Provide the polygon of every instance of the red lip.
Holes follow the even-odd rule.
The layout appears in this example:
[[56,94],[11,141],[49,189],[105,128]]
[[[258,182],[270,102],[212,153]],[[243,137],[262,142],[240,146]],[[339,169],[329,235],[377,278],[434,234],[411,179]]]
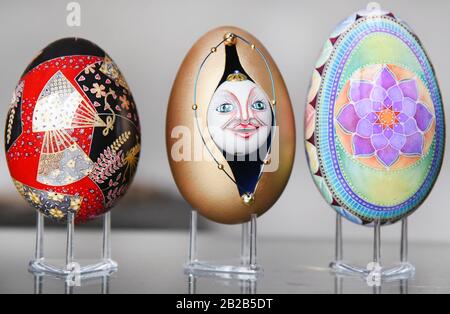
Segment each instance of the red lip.
[[252,124],[242,124],[242,123],[231,129],[230,130],[234,132],[236,136],[239,136],[245,139],[247,139],[257,133],[259,127],[255,126]]

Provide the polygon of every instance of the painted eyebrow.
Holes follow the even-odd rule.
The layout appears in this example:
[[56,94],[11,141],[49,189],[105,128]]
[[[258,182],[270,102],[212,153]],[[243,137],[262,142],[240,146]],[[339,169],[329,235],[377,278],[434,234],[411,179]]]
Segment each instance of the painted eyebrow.
[[226,100],[236,104],[240,106],[240,102],[236,95],[232,92],[227,90],[223,90],[220,92],[224,94],[216,97],[221,97],[226,98]]
[[247,101],[247,106],[251,105],[256,101],[258,100],[266,102],[268,101],[268,99],[264,92],[257,86],[256,86],[252,88],[249,94]]

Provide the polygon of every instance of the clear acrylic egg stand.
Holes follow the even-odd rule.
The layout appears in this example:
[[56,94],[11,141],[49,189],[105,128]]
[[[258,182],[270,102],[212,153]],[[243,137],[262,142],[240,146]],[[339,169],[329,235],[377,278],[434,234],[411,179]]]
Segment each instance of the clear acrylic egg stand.
[[213,276],[220,277],[224,279],[255,280],[264,273],[257,260],[257,214],[251,215],[250,221],[242,224],[240,259],[240,265],[224,265],[198,260],[198,212],[192,209],[191,214],[190,234],[189,255],[189,259],[185,266],[185,272],[189,277],[190,283],[194,284],[197,276]]
[[368,284],[375,287],[380,286],[382,282],[388,282],[400,280],[406,280],[412,278],[415,274],[415,268],[408,260],[408,223],[407,218],[402,219],[400,247],[400,261],[398,265],[387,267],[383,267],[381,260],[381,225],[380,221],[374,221],[373,260],[365,267],[355,266],[344,262],[343,243],[343,235],[342,218],[341,214],[337,213],[336,220],[335,247],[335,260],[330,264],[330,268],[338,275],[359,276],[366,280]]
[[37,211],[36,232],[36,240],[34,257],[29,264],[29,271],[34,274],[37,281],[37,287],[43,276],[47,276],[65,279],[69,287],[80,285],[80,280],[85,280],[108,276],[114,273],[118,270],[118,265],[111,257],[111,213],[109,212],[103,215],[103,220],[102,251],[100,260],[92,264],[82,266],[75,260],[74,255],[75,213],[71,212],[67,213],[67,228],[66,251],[65,262],[51,262],[46,259],[44,254],[45,220],[45,216],[41,213]]

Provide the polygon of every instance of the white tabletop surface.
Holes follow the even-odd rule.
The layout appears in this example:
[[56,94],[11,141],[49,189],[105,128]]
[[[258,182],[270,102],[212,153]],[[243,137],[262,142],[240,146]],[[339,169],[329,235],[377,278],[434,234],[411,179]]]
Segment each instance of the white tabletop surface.
[[[119,264],[119,271],[109,279],[109,293],[169,293],[184,294],[189,292],[188,278],[183,271],[183,265],[187,258],[188,250],[188,236],[187,232],[139,231],[113,230],[113,257]],[[374,289],[368,286],[366,282],[359,278],[343,277],[339,290],[336,275],[330,272],[327,266],[333,256],[333,239],[260,238],[258,249],[260,262],[265,272],[254,284],[257,293],[373,293]],[[405,282],[384,283],[381,288],[381,293],[450,293],[450,274],[448,270],[450,262],[450,244],[426,243],[410,243],[410,260],[417,268],[415,277]],[[34,251],[34,229],[0,228],[0,237],[1,258],[0,267],[0,293],[35,293],[34,276],[27,271],[27,264]],[[199,243],[199,258],[218,260],[239,259],[239,234],[234,238],[223,238],[208,230],[200,234]],[[213,277],[198,277],[194,288],[197,293],[215,293],[238,294],[248,290],[246,281]],[[101,240],[101,232],[96,230],[79,230],[76,234],[75,254],[79,259],[94,258],[100,256]],[[49,258],[63,259],[65,250],[65,232],[61,229],[47,229],[45,253]],[[345,242],[346,259],[364,266],[371,258],[371,242]],[[385,265],[395,264],[398,258],[398,243],[383,243],[383,261]],[[54,278],[45,278],[42,285],[42,293],[65,293],[64,282]],[[82,286],[74,289],[74,293],[101,293],[102,280],[93,280],[86,282],[82,282]]]

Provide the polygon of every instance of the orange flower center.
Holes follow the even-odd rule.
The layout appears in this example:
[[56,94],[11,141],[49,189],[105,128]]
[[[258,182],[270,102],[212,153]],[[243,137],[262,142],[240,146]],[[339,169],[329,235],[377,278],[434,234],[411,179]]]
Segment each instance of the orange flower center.
[[395,124],[399,123],[399,121],[397,117],[399,113],[394,111],[390,109],[386,109],[382,111],[377,113],[378,115],[378,120],[377,122],[383,126],[383,130],[387,127],[393,128]]

